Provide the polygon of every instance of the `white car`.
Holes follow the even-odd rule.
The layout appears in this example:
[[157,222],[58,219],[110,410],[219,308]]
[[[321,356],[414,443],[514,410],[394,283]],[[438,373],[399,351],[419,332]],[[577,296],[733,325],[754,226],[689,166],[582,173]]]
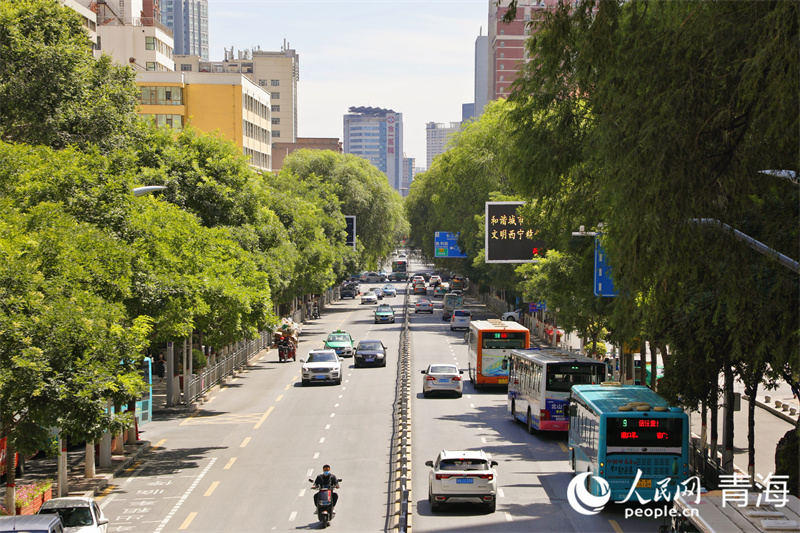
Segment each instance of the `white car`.
[[456,365],[450,364],[431,364],[426,370],[420,371],[424,375],[423,382],[423,397],[429,397],[432,393],[443,392],[455,393],[456,397],[461,397],[463,392],[463,381],[461,377],[463,373]]
[[489,513],[494,512],[496,508],[497,482],[497,473],[494,468],[498,463],[492,460],[483,450],[471,451],[454,451],[442,450],[435,461],[428,461],[424,464],[430,467],[428,499],[433,512],[438,511],[443,503],[456,503],[469,502],[483,504]]
[[65,497],[51,499],[44,503],[37,514],[58,514],[64,526],[65,533],[106,533],[109,521],[93,498],[89,497]]
[[513,311],[507,312],[503,314],[501,320],[506,321],[513,321],[520,322],[521,309],[518,309]]
[[390,284],[388,284],[381,288],[383,292],[386,297],[394,297],[397,295],[397,291],[395,287],[394,287]]
[[302,373],[302,385],[305,386],[315,383],[332,382],[338,385],[342,383],[341,360],[333,349],[319,349],[310,351],[307,358],[299,360],[303,362]]
[[361,296],[361,303],[364,304],[377,304],[378,298],[375,292],[373,291],[368,291]]
[[471,311],[467,309],[455,309],[451,315],[450,328],[451,331],[458,329],[469,329],[471,321]]

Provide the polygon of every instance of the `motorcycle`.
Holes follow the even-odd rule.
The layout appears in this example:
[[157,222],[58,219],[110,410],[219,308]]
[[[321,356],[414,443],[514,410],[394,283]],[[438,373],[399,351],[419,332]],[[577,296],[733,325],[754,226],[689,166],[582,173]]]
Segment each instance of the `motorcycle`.
[[[326,528],[335,515],[335,512],[333,508],[333,487],[329,488],[312,486],[312,488],[318,489],[318,495],[316,501],[316,513],[322,528]],[[315,480],[309,479],[309,481],[313,484]],[[342,479],[338,479],[336,482],[341,483]]]
[[292,342],[287,340],[286,341],[282,341],[278,343],[278,353],[280,362],[287,362],[291,358],[294,362],[296,359],[296,351],[294,346]]

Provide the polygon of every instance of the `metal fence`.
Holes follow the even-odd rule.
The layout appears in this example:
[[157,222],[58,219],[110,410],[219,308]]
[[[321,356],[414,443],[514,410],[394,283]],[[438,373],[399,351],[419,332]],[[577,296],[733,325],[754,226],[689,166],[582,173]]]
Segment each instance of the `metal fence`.
[[232,353],[219,359],[213,366],[209,366],[197,374],[193,374],[189,377],[185,392],[188,404],[199,400],[202,395],[213,387],[223,382],[225,378],[244,368],[252,358],[262,350],[270,346],[272,336],[267,332],[262,332],[260,338],[249,341],[242,341],[235,344]]

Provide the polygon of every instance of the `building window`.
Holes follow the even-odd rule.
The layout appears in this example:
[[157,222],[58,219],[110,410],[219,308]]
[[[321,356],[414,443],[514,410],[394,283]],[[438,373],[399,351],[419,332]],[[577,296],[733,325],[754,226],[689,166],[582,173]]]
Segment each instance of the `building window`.
[[272,124],[275,125],[279,125],[280,123],[280,118],[272,118],[271,121]]
[[150,36],[146,36],[145,39],[145,49],[148,50],[155,50],[156,48],[156,42],[155,37]]
[[280,86],[280,80],[274,79],[273,78],[270,82],[270,85],[273,86]]
[[280,131],[278,130],[273,130],[271,133],[272,137],[275,138],[279,138],[280,136]]
[[140,100],[143,105],[182,105],[182,87],[168,87],[160,86],[156,87],[140,86]]
[[273,92],[271,93],[271,97],[274,101],[274,99],[280,99],[280,92]]
[[500,31],[500,35],[504,35],[505,33],[504,34],[504,29],[501,29]]
[[176,129],[181,129],[183,125],[183,117],[180,115],[170,115],[158,114],[154,116],[156,124],[158,127],[167,126]]
[[501,41],[500,43],[500,47],[504,47],[504,41]]
[[259,86],[263,87],[268,86],[268,80],[260,79],[259,80]]
[[504,70],[504,64],[501,63],[499,66],[500,70]]
[[280,105],[272,105],[271,107],[271,111],[274,112],[280,112]]
[[157,70],[156,66],[156,62],[146,62],[146,71],[155,71]]
[[504,53],[501,52],[500,55],[500,59],[503,59],[504,57]]
[[192,64],[181,64],[181,71],[192,71]]

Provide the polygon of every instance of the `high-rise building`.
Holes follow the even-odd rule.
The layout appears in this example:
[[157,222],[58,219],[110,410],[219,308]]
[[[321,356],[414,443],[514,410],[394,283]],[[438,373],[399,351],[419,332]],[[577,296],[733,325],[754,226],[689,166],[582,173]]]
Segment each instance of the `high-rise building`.
[[209,33],[208,0],[161,0],[161,22],[173,31],[175,53],[179,55],[195,55],[205,60],[209,59]]
[[416,173],[415,162],[415,158],[403,157],[403,164],[402,179],[400,193],[403,197],[407,196],[412,182]]
[[[475,47],[474,72],[474,107],[472,111],[472,116],[477,117],[481,116],[486,105],[492,98],[489,98],[489,53],[488,49],[489,43],[489,37],[482,34],[482,29],[481,34],[476,38]],[[465,121],[468,119],[461,118]]]
[[343,137],[345,153],[358,155],[367,159],[377,168],[386,174],[389,183],[396,191],[402,191],[403,133],[402,113],[387,109],[368,107],[351,107],[348,114],[344,115],[344,133]]
[[535,20],[546,10],[558,4],[559,0],[518,0],[517,5],[516,18],[511,22],[507,23],[502,20],[508,10],[509,0],[489,0],[488,79],[489,99],[495,99],[509,96],[512,84],[521,67],[527,59],[525,45],[531,34],[530,21]]
[[433,159],[438,155],[445,152],[450,138],[454,133],[459,131],[461,127],[461,122],[452,122],[448,125],[440,123],[430,122],[426,124],[427,168],[430,169]]
[[271,94],[272,130],[272,143],[298,143],[298,102],[299,54],[284,41],[281,51],[263,51],[259,48],[238,51],[235,55],[233,49],[225,50],[225,59],[221,61],[205,61],[196,56],[175,56],[176,70],[184,72],[219,73],[238,73],[244,75]]
[[160,14],[158,2],[153,0],[107,0],[103,2],[96,2],[92,0],[77,0],[81,4],[96,12],[97,36],[96,49],[111,56],[117,63],[127,65],[138,71],[174,71],[173,50],[173,32],[159,21]]
[[271,112],[270,93],[241,74],[235,73],[218,74],[186,72],[139,72],[136,76],[140,91],[140,114],[153,116],[157,124],[179,128],[188,123],[199,130],[206,132],[217,132],[235,143],[250,160],[250,164],[259,170],[270,171],[272,148],[270,131],[271,125]]

